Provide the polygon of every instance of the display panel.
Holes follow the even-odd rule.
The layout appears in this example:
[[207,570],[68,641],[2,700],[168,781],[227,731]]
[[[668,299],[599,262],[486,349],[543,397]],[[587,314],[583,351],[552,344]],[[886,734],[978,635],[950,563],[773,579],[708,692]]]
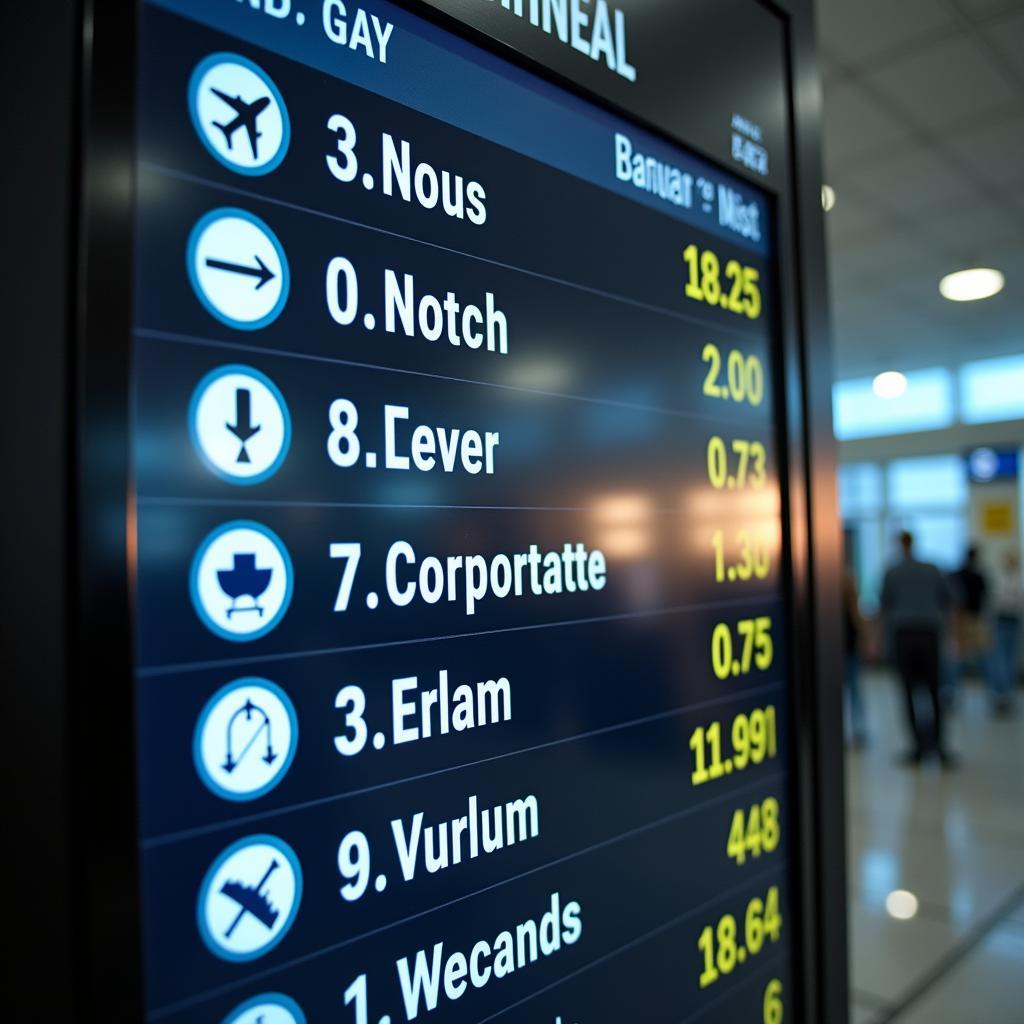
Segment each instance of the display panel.
[[[787,573],[776,382],[781,310],[771,195],[672,141],[553,84],[395,5],[325,4],[309,15],[288,4],[210,6],[182,1],[143,5],[140,28],[132,443],[135,484],[136,703],[146,1007],[149,1019],[175,1021],[444,1021],[783,1020],[796,940],[787,669]],[[630,64],[625,28],[611,18],[604,65],[619,77]]]

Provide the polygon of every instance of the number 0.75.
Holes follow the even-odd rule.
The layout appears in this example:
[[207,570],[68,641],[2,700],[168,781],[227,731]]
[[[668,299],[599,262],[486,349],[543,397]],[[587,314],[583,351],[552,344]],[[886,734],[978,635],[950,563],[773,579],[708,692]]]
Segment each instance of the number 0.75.
[[749,674],[753,667],[763,672],[772,666],[774,651],[771,633],[772,621],[770,616],[760,616],[755,618],[742,619],[733,624],[717,623],[712,632],[711,643],[711,658],[714,675],[721,680]]

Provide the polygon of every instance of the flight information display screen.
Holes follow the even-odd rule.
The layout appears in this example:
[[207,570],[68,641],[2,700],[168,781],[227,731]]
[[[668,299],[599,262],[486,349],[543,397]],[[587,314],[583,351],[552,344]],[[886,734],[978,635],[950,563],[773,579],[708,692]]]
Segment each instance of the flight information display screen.
[[[796,906],[787,669],[787,547],[782,514],[777,236],[772,195],[673,141],[545,79],[435,20],[380,0],[314,3],[153,0],[140,6],[132,369],[133,571],[142,926],[147,1020],[235,1024],[718,1021],[780,1024],[795,999]],[[620,80],[636,77],[622,16],[603,3],[534,2],[538,30],[569,41]]]

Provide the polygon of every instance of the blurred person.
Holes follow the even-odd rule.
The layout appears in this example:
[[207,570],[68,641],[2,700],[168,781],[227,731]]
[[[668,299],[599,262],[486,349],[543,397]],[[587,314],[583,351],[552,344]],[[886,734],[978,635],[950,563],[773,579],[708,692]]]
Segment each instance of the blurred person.
[[989,633],[985,617],[989,588],[986,579],[979,566],[979,552],[977,546],[971,546],[967,551],[963,565],[950,578],[955,598],[955,613],[956,675],[962,678],[969,672],[984,677],[989,650]]
[[1012,709],[1013,693],[1017,679],[1019,640],[1021,620],[1024,615],[1024,586],[1021,579],[1019,555],[1013,550],[1004,555],[994,581],[992,607],[993,614],[994,640],[990,661],[990,685],[996,713],[1005,714]]
[[[903,759],[908,763],[918,764],[927,754],[936,753],[944,767],[953,767],[956,762],[944,743],[943,711],[939,697],[942,648],[953,597],[947,580],[937,566],[916,559],[913,555],[913,535],[904,530],[899,536],[903,557],[886,571],[881,597],[881,609],[890,639],[893,656],[904,690],[908,722],[913,746]],[[929,698],[932,714],[931,731],[925,729],[915,700],[920,690]]]
[[861,748],[867,743],[867,735],[862,694],[860,686],[861,660],[864,630],[864,621],[860,611],[858,590],[854,573],[848,567],[844,573],[843,590],[844,668],[844,683],[849,714],[851,741],[854,748]]

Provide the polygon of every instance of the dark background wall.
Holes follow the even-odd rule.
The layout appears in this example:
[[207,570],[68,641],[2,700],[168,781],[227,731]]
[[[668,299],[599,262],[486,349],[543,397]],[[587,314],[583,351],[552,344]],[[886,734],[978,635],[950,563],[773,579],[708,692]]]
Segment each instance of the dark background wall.
[[[5,958],[5,1002],[10,1018],[27,1022],[72,1019],[70,907],[65,699],[69,587],[67,509],[70,498],[70,286],[73,268],[73,170],[75,163],[78,8],[74,2],[54,4],[14,4],[7,12],[0,77],[5,104],[5,157],[3,161],[3,237],[0,285],[4,315],[0,439],[4,470],[3,528],[0,532],[0,560],[6,580],[1,606],[5,739],[4,832],[15,863],[8,868],[3,897],[5,918],[16,923]],[[13,1009],[7,994],[13,983]]]

